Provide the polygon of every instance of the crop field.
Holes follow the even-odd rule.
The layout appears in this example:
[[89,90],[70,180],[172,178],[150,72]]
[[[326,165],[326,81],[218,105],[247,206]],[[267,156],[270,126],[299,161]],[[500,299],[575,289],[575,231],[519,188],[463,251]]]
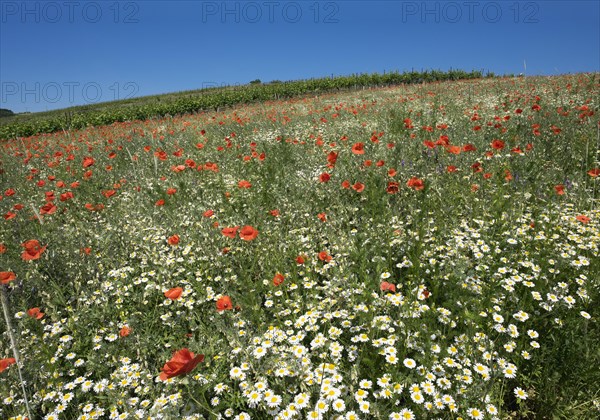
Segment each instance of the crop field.
[[541,418],[591,419],[600,417],[600,170],[599,73],[562,76],[493,78],[367,89],[244,105],[220,111],[112,124],[0,141],[0,274],[3,316],[0,326],[0,419],[511,419]]

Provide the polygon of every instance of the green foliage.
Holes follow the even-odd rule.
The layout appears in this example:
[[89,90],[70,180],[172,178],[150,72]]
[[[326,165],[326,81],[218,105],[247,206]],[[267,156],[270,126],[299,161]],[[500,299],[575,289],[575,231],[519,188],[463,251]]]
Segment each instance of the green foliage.
[[49,117],[33,114],[24,122],[14,121],[0,125],[0,139],[32,136],[42,133],[51,133],[59,131],[80,129],[90,126],[107,125],[117,122],[140,120],[220,109],[237,105],[299,96],[336,90],[361,88],[375,86],[384,86],[452,80],[475,79],[483,77],[481,71],[465,72],[457,69],[445,72],[433,71],[402,73],[392,72],[381,75],[377,73],[295,81],[283,83],[271,83],[263,85],[258,79],[245,86],[229,88],[211,88],[193,92],[170,95],[163,101],[160,97],[131,99],[93,106],[69,108],[61,116],[60,111],[48,113]]

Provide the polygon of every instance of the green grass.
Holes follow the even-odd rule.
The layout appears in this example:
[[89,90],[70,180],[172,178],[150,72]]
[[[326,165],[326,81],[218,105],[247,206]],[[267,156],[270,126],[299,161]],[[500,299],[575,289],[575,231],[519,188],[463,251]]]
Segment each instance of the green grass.
[[[306,418],[322,403],[321,418],[385,418],[413,413],[415,418],[590,419],[600,414],[599,290],[600,258],[598,74],[544,78],[484,79],[364,90],[246,105],[225,111],[115,124],[7,141],[0,152],[2,192],[0,234],[6,251],[0,254],[0,270],[17,276],[5,286],[32,418],[114,418],[125,413],[154,418],[244,418]],[[27,415],[16,364],[0,373],[0,418]],[[191,372],[162,382],[158,376],[175,351],[186,348],[205,357]],[[23,261],[23,243],[34,238],[47,248],[34,261]],[[0,359],[12,357],[7,326],[1,323]],[[257,229],[258,237],[245,241],[239,233],[245,225]],[[180,286],[182,295],[171,301],[163,293]],[[226,295],[234,308],[217,311]],[[45,314],[38,320],[26,313],[36,307]],[[222,229],[238,227],[232,239]],[[283,275],[283,284],[274,285],[275,275]]]

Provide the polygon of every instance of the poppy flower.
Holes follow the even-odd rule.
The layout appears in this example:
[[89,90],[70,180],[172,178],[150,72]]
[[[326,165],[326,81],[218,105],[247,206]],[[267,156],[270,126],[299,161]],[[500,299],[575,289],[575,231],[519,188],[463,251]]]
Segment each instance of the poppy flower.
[[270,210],[270,215],[274,217],[278,217],[280,215],[280,211],[277,209],[273,209],[275,210]]
[[380,290],[385,292],[386,291],[392,292],[395,293],[396,291],[396,287],[394,284],[384,281],[380,283]]
[[4,194],[7,197],[13,196],[16,192],[14,189],[10,188],[6,190]]
[[462,151],[465,152],[476,151],[476,147],[472,144],[465,144],[464,146],[463,144]]
[[164,199],[160,199],[156,201],[155,205],[158,206],[164,206],[165,202],[165,200]]
[[458,155],[461,153],[462,149],[460,146],[452,145],[454,146],[447,146],[446,149],[447,152],[453,154]]
[[188,350],[189,349],[185,348],[175,352],[172,357],[171,360],[166,363],[161,370],[160,379],[164,381],[170,378],[177,376],[184,375],[190,372],[200,363],[204,361],[204,354],[196,355]]
[[297,264],[301,265],[305,263],[305,258],[302,256],[297,256],[295,260]]
[[490,144],[493,149],[497,150],[501,150],[504,148],[505,144],[503,141],[496,139],[495,139]]
[[116,191],[112,189],[110,190],[106,190],[102,192],[102,196],[103,195],[107,198],[109,198],[115,195],[116,193]]
[[132,331],[132,329],[127,326],[123,326],[120,330],[119,332],[119,336],[123,338],[129,336]]
[[209,218],[213,216],[214,215],[214,211],[210,209],[208,210],[207,210],[203,213],[203,217]]
[[7,247],[4,244],[0,243],[0,254],[2,254],[6,252],[7,251]]
[[83,165],[82,163],[83,168],[87,168],[91,166],[95,163],[95,160],[91,157],[85,157],[83,160]]
[[332,257],[326,252],[328,251],[321,251],[318,255],[319,260],[323,261],[327,263],[331,261],[332,259]]
[[22,260],[27,261],[36,260],[40,258],[42,253],[44,252],[47,246],[41,246],[38,240],[33,239],[25,242],[21,245],[26,249],[22,254]]
[[448,171],[446,172],[452,173],[457,171],[459,169],[456,166],[450,165],[448,166],[447,166],[446,170]]
[[400,183],[391,181],[389,182],[388,183],[388,187],[387,185],[386,192],[389,194],[393,194],[398,193],[399,189],[399,184]]
[[246,241],[250,241],[255,239],[258,235],[259,232],[254,227],[247,225],[243,227],[242,227],[239,233],[241,239]]
[[324,172],[319,176],[319,180],[321,183],[325,183],[329,181],[331,177],[329,173]]
[[233,308],[232,302],[230,297],[228,296],[222,296],[222,297],[218,299],[216,303],[216,307],[218,312],[221,312],[225,310],[232,310]]
[[180,298],[184,290],[180,287],[176,287],[164,292],[165,297],[171,300],[176,300]]
[[272,281],[274,286],[279,286],[284,282],[285,278],[281,273],[277,273],[274,277]]
[[352,189],[359,193],[365,190],[365,185],[359,182],[356,182],[353,186],[352,184]]
[[593,168],[587,172],[588,175],[594,178],[600,176],[600,168]]
[[5,359],[0,359],[0,373],[7,369],[9,366],[16,363],[16,359],[14,358],[3,358]]
[[326,217],[326,213],[322,212],[322,213],[317,214],[317,216],[322,222],[326,222],[327,218]]
[[228,237],[230,238],[234,238],[236,237],[239,226],[234,226],[236,227],[227,227],[222,229],[221,231],[223,235]]
[[33,318],[37,320],[41,319],[45,314],[46,313],[41,312],[40,308],[36,307],[32,308],[30,308],[27,312],[28,315]]
[[245,180],[242,180],[238,182],[238,187],[242,189],[247,189],[251,188],[251,184],[250,182]]
[[345,180],[341,183],[341,187],[344,189],[346,189],[350,188],[350,184],[351,185],[349,181],[347,180]]
[[578,215],[577,217],[576,215],[576,220],[577,220],[582,223],[585,224],[589,223],[590,220],[592,220],[588,217],[584,215]]
[[7,284],[12,281],[16,279],[16,275],[14,272],[6,271],[2,271],[4,272],[0,272],[0,284]]
[[175,234],[168,238],[168,244],[172,246],[175,246],[179,244],[180,240],[180,236]]
[[412,177],[412,178],[408,180],[406,185],[410,188],[412,188],[417,191],[424,189],[424,181],[416,177]]
[[331,166],[335,165],[337,161],[338,155],[336,152],[332,151],[328,154],[327,158],[328,162]]
[[40,210],[40,214],[42,215],[46,214],[50,215],[56,212],[57,208],[52,202],[48,202],[48,203],[41,207]]
[[554,188],[557,194],[560,195],[564,195],[565,193],[564,188],[566,187],[562,184],[557,184],[559,185],[554,186]]
[[394,177],[397,173],[397,172],[394,168],[390,168],[388,171],[388,176],[390,177]]
[[360,142],[358,142],[354,144],[351,149],[352,153],[357,155],[361,155],[365,153],[364,148],[364,143]]

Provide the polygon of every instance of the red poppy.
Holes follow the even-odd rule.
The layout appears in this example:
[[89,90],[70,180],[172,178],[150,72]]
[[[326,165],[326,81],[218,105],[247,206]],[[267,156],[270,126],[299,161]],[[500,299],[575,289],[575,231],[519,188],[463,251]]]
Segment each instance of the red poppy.
[[203,214],[204,217],[209,218],[213,216],[214,215],[214,211],[209,209],[210,210],[206,210]]
[[115,195],[116,193],[116,191],[111,189],[112,190],[106,190],[101,193],[107,198],[109,198]]
[[280,211],[278,209],[274,209],[269,211],[270,215],[274,217],[278,217],[280,215]]
[[305,263],[305,258],[302,256],[297,256],[295,260],[297,264],[301,265]]
[[459,169],[456,166],[450,165],[448,166],[447,166],[446,170],[448,171],[446,172],[452,173],[457,171]]
[[397,182],[390,181],[387,186],[386,191],[388,194],[394,194],[398,193],[399,189],[399,183]]
[[331,177],[329,173],[323,172],[319,177],[320,182],[325,183],[329,181]]
[[463,152],[476,151],[476,147],[472,144],[465,144],[462,148]]
[[495,139],[490,144],[492,148],[497,150],[501,150],[504,148],[505,144],[503,141],[496,139]]
[[4,194],[5,194],[6,197],[12,196],[17,192],[14,189],[10,188],[6,190]]
[[384,291],[389,291],[395,293],[396,291],[396,287],[394,284],[384,281],[380,283],[380,290],[386,292]]
[[30,308],[27,312],[28,315],[33,318],[37,320],[41,319],[45,314],[46,313],[41,312],[40,308],[36,307],[32,308]]
[[174,195],[177,191],[177,189],[175,188],[169,188],[166,190],[166,194],[169,195]]
[[52,202],[49,202],[40,208],[40,214],[42,215],[46,214],[50,215],[56,212],[57,208]]
[[85,157],[83,160],[83,165],[82,163],[83,168],[87,168],[91,166],[95,163],[95,160],[91,157]]
[[4,244],[0,243],[0,254],[2,254],[6,252],[7,251],[7,247]]
[[365,185],[359,182],[356,182],[352,187],[355,191],[359,193],[365,190]]
[[9,366],[16,363],[16,359],[14,358],[3,358],[5,359],[0,359],[0,373],[7,369]]
[[7,284],[12,281],[16,279],[16,275],[14,272],[6,271],[2,271],[4,272],[0,272],[0,284]]
[[216,305],[217,311],[221,312],[225,310],[232,310],[233,308],[232,302],[230,297],[226,295],[227,296],[223,296],[217,300]]
[[587,172],[588,175],[594,178],[600,176],[600,168],[593,168]]
[[327,218],[326,217],[326,213],[324,212],[320,212],[322,213],[317,214],[317,218],[319,218],[322,222],[326,222]]
[[127,326],[123,326],[120,330],[119,333],[120,337],[124,338],[125,337],[129,336],[132,331],[132,329]]
[[390,168],[388,171],[388,176],[390,177],[394,177],[397,173],[397,172],[394,168]]
[[228,237],[230,238],[234,238],[236,237],[239,226],[234,226],[236,227],[227,227],[222,229],[221,231],[223,235]]
[[328,155],[327,159],[329,164],[333,166],[336,162],[338,157],[338,155],[336,152],[332,151],[328,154]]
[[247,225],[243,227],[242,227],[239,233],[241,239],[246,241],[250,241],[255,239],[258,236],[259,232],[254,227]]
[[44,252],[47,246],[41,246],[38,240],[33,239],[25,242],[21,245],[26,249],[22,254],[22,260],[27,261],[36,260],[40,258],[42,253]]
[[578,215],[577,217],[576,215],[576,220],[577,220],[582,223],[585,224],[589,223],[590,220],[592,220],[588,217],[584,215]]
[[360,142],[358,142],[354,144],[351,149],[352,153],[357,155],[361,155],[365,153],[364,148],[364,143]]
[[564,188],[565,188],[563,184],[559,184],[554,187],[554,188],[557,194],[560,195],[564,195],[565,193]]
[[326,252],[328,251],[321,251],[318,255],[319,260],[323,261],[327,263],[331,261],[332,259],[332,257]]
[[251,188],[251,184],[250,182],[245,180],[242,180],[238,182],[238,187],[243,189],[247,189]]
[[178,245],[180,241],[180,236],[175,234],[168,238],[168,244],[174,246]]
[[164,292],[165,297],[166,297],[171,300],[176,300],[180,298],[184,290],[180,287],[176,287]]
[[462,150],[460,146],[452,145],[454,146],[447,146],[446,149],[447,152],[453,154],[458,155],[460,154]]
[[344,180],[341,184],[341,186],[343,189],[347,189],[350,188],[350,182],[348,180]]
[[279,286],[284,282],[285,278],[281,273],[277,273],[274,277],[272,281],[274,286]]
[[163,206],[165,204],[165,200],[164,199],[160,199],[154,204],[157,206]]
[[417,191],[424,189],[424,181],[416,177],[412,177],[412,178],[408,180],[406,185],[410,188],[412,188]]
[[204,361],[204,355],[201,354],[197,355],[191,352],[186,348],[184,348],[174,353],[170,361],[165,364],[161,370],[160,379],[164,381],[170,378],[177,376],[184,375],[190,372],[200,363]]

